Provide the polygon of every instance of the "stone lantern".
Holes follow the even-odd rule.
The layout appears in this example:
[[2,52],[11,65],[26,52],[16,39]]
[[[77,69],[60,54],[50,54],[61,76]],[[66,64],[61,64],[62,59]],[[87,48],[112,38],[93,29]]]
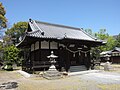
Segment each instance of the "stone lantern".
[[108,55],[108,54],[104,56],[106,61],[109,61],[111,56],[112,55]]
[[56,63],[55,58],[58,58],[58,56],[54,55],[53,51],[51,51],[51,55],[50,55],[46,57],[50,59],[50,63],[53,65]]
[[111,68],[109,60],[110,60],[111,55],[107,55],[109,54],[105,55],[105,58],[106,62],[104,66],[104,70],[107,71],[109,71]]
[[58,56],[54,55],[53,51],[51,51],[51,55],[47,56],[48,59],[49,57],[51,64],[51,65],[48,71],[44,72],[43,77],[50,80],[54,79],[58,79],[61,78],[61,73],[58,71],[57,70],[55,66],[56,60],[55,62],[55,58],[58,58]]

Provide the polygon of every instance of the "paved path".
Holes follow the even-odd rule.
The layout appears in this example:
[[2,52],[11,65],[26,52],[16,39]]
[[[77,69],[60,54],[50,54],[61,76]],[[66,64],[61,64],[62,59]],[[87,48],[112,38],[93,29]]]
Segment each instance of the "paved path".
[[76,76],[84,80],[92,80],[98,82],[96,83],[105,84],[120,84],[120,74],[116,73],[108,72],[99,72],[95,73],[90,73],[78,76]]

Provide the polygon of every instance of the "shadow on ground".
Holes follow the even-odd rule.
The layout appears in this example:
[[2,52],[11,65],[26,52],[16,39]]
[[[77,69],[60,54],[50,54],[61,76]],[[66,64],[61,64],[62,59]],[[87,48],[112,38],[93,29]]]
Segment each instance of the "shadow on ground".
[[8,83],[3,83],[0,85],[0,89],[13,89],[18,87],[18,83],[16,82],[6,82]]

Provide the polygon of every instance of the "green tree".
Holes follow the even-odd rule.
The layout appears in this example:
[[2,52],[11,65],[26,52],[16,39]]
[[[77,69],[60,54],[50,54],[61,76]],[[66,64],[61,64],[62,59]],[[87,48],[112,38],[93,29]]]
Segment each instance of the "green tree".
[[3,55],[2,57],[3,49],[3,44],[0,40],[0,64],[2,61]]
[[120,47],[120,34],[119,34],[116,39],[116,47]]
[[114,36],[109,36],[107,39],[106,50],[110,50],[114,49],[114,48],[116,45],[116,40],[112,37]]
[[6,46],[8,46],[12,44],[11,39],[11,37],[7,35],[6,34],[3,38],[3,40],[4,46],[3,44],[4,48]]
[[3,44],[0,40],[0,51],[4,50],[3,49]]
[[20,50],[13,45],[9,46],[8,46],[4,48],[4,59],[6,63],[12,63],[10,64],[16,63],[17,64],[19,60],[19,54]]
[[106,44],[101,46],[96,47],[91,49],[91,59],[95,60],[93,59],[97,60],[100,60],[100,54],[102,51],[106,51],[111,50],[116,46],[116,41],[111,35],[110,37],[108,33],[106,33],[106,29],[100,29],[100,31],[96,33],[91,34],[94,35],[97,37],[97,38],[106,42]]
[[110,36],[108,35],[110,34],[106,33],[106,29],[100,29],[99,32],[95,33],[95,34],[98,39],[105,40]]
[[[22,37],[24,35],[25,31],[28,27],[28,23],[26,22],[17,22],[19,23],[15,23],[10,29],[7,29],[6,33],[5,31],[5,36],[10,38],[9,42],[12,41],[16,42],[14,43],[19,43],[20,42],[19,37]],[[6,40],[7,39],[8,41],[8,38],[3,39]]]
[[94,34],[91,29],[85,29],[85,32],[91,35],[93,35]]
[[106,33],[106,29],[99,29],[101,30],[97,33],[96,34],[97,38],[101,40],[106,41],[106,44],[102,46],[100,46],[97,48],[101,51],[100,52],[104,51],[111,50],[116,46],[116,41],[111,35],[110,37],[108,33]]
[[7,20],[5,16],[6,12],[4,8],[4,7],[0,1],[0,30],[7,27],[7,23],[6,25]]

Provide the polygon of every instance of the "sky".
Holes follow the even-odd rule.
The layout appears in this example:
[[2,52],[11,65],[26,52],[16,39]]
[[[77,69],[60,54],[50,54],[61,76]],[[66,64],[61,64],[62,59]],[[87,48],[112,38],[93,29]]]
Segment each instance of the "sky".
[[8,28],[10,28],[13,24],[18,22],[21,21],[28,21],[30,17],[31,19],[40,21],[53,23],[58,24],[66,25],[80,28],[87,29],[92,29],[93,32],[97,32],[101,29],[106,29],[108,34],[111,35],[116,35],[120,33],[120,0],[0,0],[5,8],[6,12],[6,17],[8,20]]

